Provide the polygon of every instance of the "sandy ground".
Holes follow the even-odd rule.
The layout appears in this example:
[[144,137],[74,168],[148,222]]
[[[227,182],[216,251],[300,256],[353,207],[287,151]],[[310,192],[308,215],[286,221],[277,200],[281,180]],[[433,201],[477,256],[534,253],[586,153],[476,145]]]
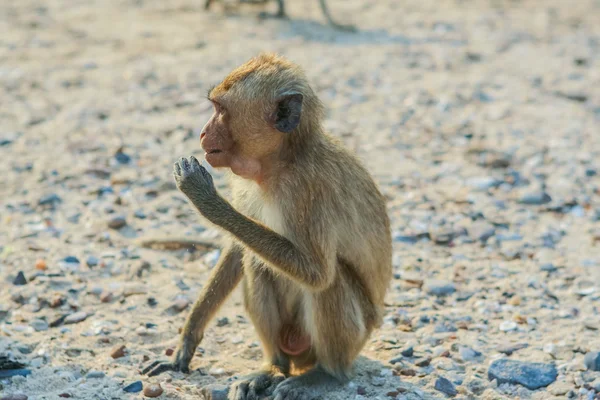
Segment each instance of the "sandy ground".
[[[202,386],[215,382],[226,383],[258,367],[262,354],[256,335],[243,310],[238,289],[210,325],[193,362],[196,372],[147,378],[139,374],[140,368],[176,344],[178,330],[218,256],[218,248],[163,250],[149,247],[145,237],[184,238],[218,245],[220,234],[196,215],[173,184],[172,163],[181,156],[200,155],[199,132],[212,110],[204,94],[233,68],[264,49],[279,52],[302,65],[328,108],[326,127],[355,150],[375,176],[387,198],[394,232],[394,277],[388,297],[386,321],[366,345],[351,384],[320,394],[323,399],[401,399],[446,398],[508,399],[600,398],[600,373],[586,367],[584,355],[600,349],[600,3],[596,0],[489,0],[329,1],[337,20],[357,24],[359,33],[338,33],[325,25],[316,0],[289,2],[290,21],[257,19],[261,7],[245,6],[225,12],[220,5],[205,13],[200,0],[24,0],[0,2],[0,355],[24,364],[31,375],[0,379],[0,398],[24,394],[30,399],[142,399],[142,393],[128,394],[122,389],[133,382],[161,383],[164,399],[199,399]],[[490,363],[501,358],[543,363],[558,370],[551,384],[535,390],[488,377]],[[125,357],[112,359],[111,351],[125,344]],[[220,173],[215,173],[217,185],[227,194]]]

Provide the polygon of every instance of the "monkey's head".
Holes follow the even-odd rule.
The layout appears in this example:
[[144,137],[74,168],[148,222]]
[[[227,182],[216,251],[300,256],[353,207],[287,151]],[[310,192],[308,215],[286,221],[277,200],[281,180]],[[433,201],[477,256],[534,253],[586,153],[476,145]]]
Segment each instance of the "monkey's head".
[[201,136],[201,145],[206,153],[206,161],[215,168],[230,168],[234,174],[250,179],[260,179],[262,167],[271,161],[279,159],[287,144],[297,142],[312,134],[318,134],[318,127],[323,114],[320,102],[310,87],[304,74],[298,66],[274,54],[261,54],[232,71],[223,81],[209,91],[208,98],[214,105],[214,113],[204,127]]

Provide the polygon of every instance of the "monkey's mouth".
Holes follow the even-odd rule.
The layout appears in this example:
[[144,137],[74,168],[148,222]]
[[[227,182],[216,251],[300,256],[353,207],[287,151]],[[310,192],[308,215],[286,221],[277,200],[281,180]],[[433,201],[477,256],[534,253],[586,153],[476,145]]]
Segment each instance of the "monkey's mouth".
[[223,150],[219,149],[210,149],[205,151],[205,159],[211,166],[215,168],[224,167],[228,165],[229,156],[227,152]]

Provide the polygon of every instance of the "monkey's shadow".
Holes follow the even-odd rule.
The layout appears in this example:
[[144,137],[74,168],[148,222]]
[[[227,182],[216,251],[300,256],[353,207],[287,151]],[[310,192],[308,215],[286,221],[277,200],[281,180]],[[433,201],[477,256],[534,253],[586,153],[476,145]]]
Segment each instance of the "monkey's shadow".
[[342,46],[349,46],[369,44],[386,44],[417,45],[439,43],[445,44],[456,47],[465,46],[468,41],[462,40],[446,39],[434,36],[428,37],[411,37],[406,35],[392,34],[384,29],[364,30],[358,29],[354,32],[348,32],[339,30],[327,24],[315,20],[301,19],[290,19],[282,22],[280,34],[286,38],[301,37],[305,40],[311,42],[319,42]]
[[[320,385],[315,387],[311,394],[315,399],[324,400],[338,400],[353,399],[357,394],[361,394],[367,398],[388,398],[393,399],[395,393],[398,398],[405,396],[410,399],[414,398],[425,399],[440,399],[443,397],[436,397],[429,393],[424,392],[415,385],[401,380],[399,376],[392,375],[390,369],[378,361],[363,356],[359,356],[354,363],[354,376],[350,382],[345,384],[337,384],[333,383]],[[214,382],[229,386],[233,383],[230,378],[225,382]]]

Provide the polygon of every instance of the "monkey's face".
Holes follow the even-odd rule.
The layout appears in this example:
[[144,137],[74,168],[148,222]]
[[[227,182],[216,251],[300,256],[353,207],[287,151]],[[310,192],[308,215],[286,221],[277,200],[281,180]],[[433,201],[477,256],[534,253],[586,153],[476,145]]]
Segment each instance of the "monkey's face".
[[241,87],[219,95],[213,93],[208,97],[214,106],[214,112],[210,119],[204,127],[201,136],[201,145],[206,153],[205,159],[213,168],[229,168],[236,174],[249,179],[256,179],[260,177],[261,167],[271,157],[277,157],[286,137],[299,123],[302,96],[296,94],[281,97],[275,100],[257,99],[244,93],[245,89]]

